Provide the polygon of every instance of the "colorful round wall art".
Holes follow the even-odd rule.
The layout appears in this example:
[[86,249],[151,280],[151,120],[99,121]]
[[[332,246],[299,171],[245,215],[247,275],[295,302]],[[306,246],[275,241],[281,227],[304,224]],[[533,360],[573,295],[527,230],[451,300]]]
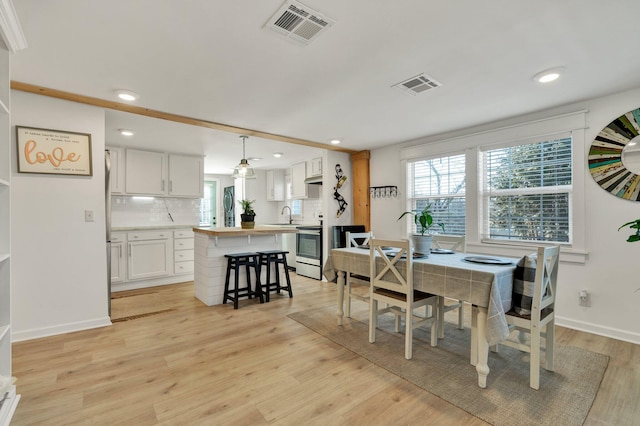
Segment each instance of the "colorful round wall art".
[[620,116],[601,130],[592,143],[589,152],[588,159],[590,172],[595,181],[606,191],[618,197],[633,201],[640,201],[640,107]]

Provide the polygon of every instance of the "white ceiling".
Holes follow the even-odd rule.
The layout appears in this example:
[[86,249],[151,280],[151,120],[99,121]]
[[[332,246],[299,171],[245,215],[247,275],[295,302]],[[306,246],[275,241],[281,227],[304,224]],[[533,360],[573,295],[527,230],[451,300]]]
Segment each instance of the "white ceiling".
[[[344,148],[356,150],[371,149],[630,89],[640,87],[640,58],[636,45],[640,0],[541,0],[528,2],[508,0],[396,0],[303,0],[304,4],[331,18],[336,23],[305,48],[283,39],[262,27],[281,6],[284,0],[112,0],[21,0],[13,2],[29,46],[12,57],[12,80],[114,101],[113,89],[129,89],[142,95],[136,105],[161,111],[321,143],[340,137]],[[243,152],[238,135],[110,111],[107,115],[107,143],[206,154],[206,172],[228,174]],[[317,155],[317,150],[250,137],[247,142],[247,157],[260,156],[266,159],[252,164],[258,168],[278,167],[270,153],[284,151],[283,165]],[[424,72],[444,86],[413,97],[390,87],[395,84]],[[562,79],[543,87],[531,79],[539,71],[560,66],[567,68]],[[115,130],[119,128],[131,128],[138,133],[126,142]]]

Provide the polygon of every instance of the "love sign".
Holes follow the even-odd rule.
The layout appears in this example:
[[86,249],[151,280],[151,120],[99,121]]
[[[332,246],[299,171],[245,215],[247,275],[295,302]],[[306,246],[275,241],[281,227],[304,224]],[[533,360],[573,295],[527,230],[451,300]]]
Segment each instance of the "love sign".
[[91,135],[89,134],[28,127],[16,126],[18,162],[18,172],[25,173],[64,174],[86,176],[92,176]]

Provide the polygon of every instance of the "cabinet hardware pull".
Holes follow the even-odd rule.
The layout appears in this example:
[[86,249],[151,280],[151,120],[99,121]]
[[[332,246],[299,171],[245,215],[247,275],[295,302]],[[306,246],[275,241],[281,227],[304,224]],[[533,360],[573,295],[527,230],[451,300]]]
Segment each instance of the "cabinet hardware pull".
[[172,192],[172,180],[170,180],[169,183],[169,192]]
[[165,187],[165,181],[166,180],[162,179],[161,184],[161,190],[164,191]]

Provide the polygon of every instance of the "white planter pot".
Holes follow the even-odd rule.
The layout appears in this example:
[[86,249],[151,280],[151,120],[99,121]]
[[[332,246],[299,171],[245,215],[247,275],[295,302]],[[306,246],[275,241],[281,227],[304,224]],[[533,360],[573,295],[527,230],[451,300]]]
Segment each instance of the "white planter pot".
[[429,256],[433,238],[432,235],[428,235],[412,234],[411,239],[414,253],[418,253],[424,255],[428,257]]

